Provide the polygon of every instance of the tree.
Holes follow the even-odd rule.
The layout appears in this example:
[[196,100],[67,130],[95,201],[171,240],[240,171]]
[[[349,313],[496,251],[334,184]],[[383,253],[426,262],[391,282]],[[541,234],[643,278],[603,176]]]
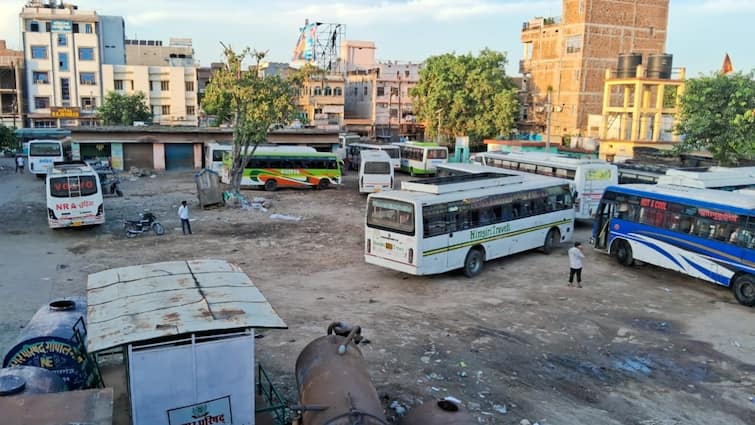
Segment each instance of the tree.
[[132,95],[124,94],[120,94],[111,90],[106,96],[102,104],[97,111],[98,118],[103,121],[103,125],[124,125],[131,126],[136,121],[152,121],[152,115],[144,93],[138,92]]
[[719,73],[708,76],[687,80],[680,102],[679,122],[675,130],[679,134],[683,135],[683,140],[677,147],[681,152],[703,149],[708,150],[719,163],[726,165],[733,164],[741,160],[751,159],[755,153],[755,81],[753,71],[748,74],[738,73],[726,75]]
[[19,148],[18,140],[15,135],[15,127],[7,127],[0,123],[0,150],[6,149],[15,150]]
[[[243,170],[259,144],[267,140],[268,133],[272,126],[278,124],[287,124],[295,111],[294,101],[295,89],[293,84],[277,76],[260,77],[260,61],[265,57],[266,52],[254,51],[246,48],[238,54],[230,47],[223,45],[226,62],[224,67],[213,74],[212,80],[207,85],[202,107],[209,114],[222,115],[218,112],[225,112],[233,127],[233,135],[232,166],[230,172],[231,190],[238,195]],[[246,58],[253,58],[257,62],[245,71],[242,64]]]
[[513,82],[505,75],[506,54],[488,49],[483,49],[477,57],[471,54],[460,55],[448,54],[430,57],[426,62],[426,66],[420,71],[420,80],[411,92],[414,102],[414,108],[419,120],[428,124],[428,136],[435,137],[438,133],[456,136],[468,136],[473,143],[485,138],[509,133],[514,127],[515,117],[519,107]]

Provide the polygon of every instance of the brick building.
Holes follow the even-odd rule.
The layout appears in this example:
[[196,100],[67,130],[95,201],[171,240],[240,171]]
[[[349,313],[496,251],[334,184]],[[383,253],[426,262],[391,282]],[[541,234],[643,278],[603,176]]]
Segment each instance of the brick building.
[[15,50],[7,49],[5,40],[0,40],[0,123],[10,126],[19,127],[23,126],[23,97],[22,93],[23,63],[23,52]]

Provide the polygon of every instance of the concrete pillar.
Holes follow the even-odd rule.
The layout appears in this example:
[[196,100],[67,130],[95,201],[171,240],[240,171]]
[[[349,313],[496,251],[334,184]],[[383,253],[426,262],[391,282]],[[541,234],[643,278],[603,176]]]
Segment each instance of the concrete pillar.
[[163,143],[153,143],[153,157],[154,169],[157,171],[165,171],[165,148]]
[[642,85],[641,80],[637,79],[634,85],[634,92],[633,96],[634,100],[632,111],[632,122],[631,127],[630,140],[633,141],[639,140],[639,135],[641,116],[642,90]]
[[606,69],[604,82],[604,86],[602,104],[602,109],[601,126],[599,132],[599,138],[604,141],[607,137],[608,117],[609,119],[608,109],[610,106],[610,94],[612,85],[609,82],[612,74],[610,69]]
[[666,84],[658,84],[657,96],[654,115],[654,124],[652,137],[652,141],[657,142],[661,142],[660,137],[664,105],[664,101]]
[[194,168],[197,169],[201,169],[202,167],[202,150],[203,144],[199,143],[195,143],[193,146],[194,152]]

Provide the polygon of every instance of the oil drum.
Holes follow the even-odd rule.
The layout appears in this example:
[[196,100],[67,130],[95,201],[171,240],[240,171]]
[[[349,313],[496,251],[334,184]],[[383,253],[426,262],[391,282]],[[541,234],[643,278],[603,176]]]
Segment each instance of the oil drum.
[[440,400],[436,402],[428,402],[412,409],[400,420],[399,425],[474,425],[478,423],[467,410],[457,403],[449,400]]
[[4,397],[27,394],[39,394],[61,392],[66,391],[66,386],[62,379],[55,373],[46,369],[28,366],[17,366],[19,367],[5,368],[0,369],[0,397]]

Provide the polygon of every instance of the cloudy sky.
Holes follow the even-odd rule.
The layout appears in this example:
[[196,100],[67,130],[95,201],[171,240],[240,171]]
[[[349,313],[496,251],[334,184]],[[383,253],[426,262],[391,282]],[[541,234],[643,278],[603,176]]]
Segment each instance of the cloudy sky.
[[[508,73],[514,75],[522,49],[519,36],[522,22],[536,16],[560,16],[562,2],[558,0],[314,0],[129,0],[120,2],[89,0],[65,0],[78,5],[80,9],[96,10],[101,15],[119,15],[125,17],[127,38],[168,40],[171,36],[193,38],[197,58],[204,65],[221,59],[221,41],[235,47],[249,46],[261,50],[269,50],[268,59],[289,62],[299,31],[305,20],[345,24],[345,39],[372,40],[377,44],[377,59],[419,61],[431,55],[453,51],[464,53],[487,47],[509,53]],[[730,54],[735,70],[755,70],[755,0],[671,0],[667,52],[674,54],[674,67],[685,66],[689,76],[709,73],[720,68],[726,51]],[[6,39],[10,48],[20,48],[18,15],[26,0],[0,0],[0,39]]]

